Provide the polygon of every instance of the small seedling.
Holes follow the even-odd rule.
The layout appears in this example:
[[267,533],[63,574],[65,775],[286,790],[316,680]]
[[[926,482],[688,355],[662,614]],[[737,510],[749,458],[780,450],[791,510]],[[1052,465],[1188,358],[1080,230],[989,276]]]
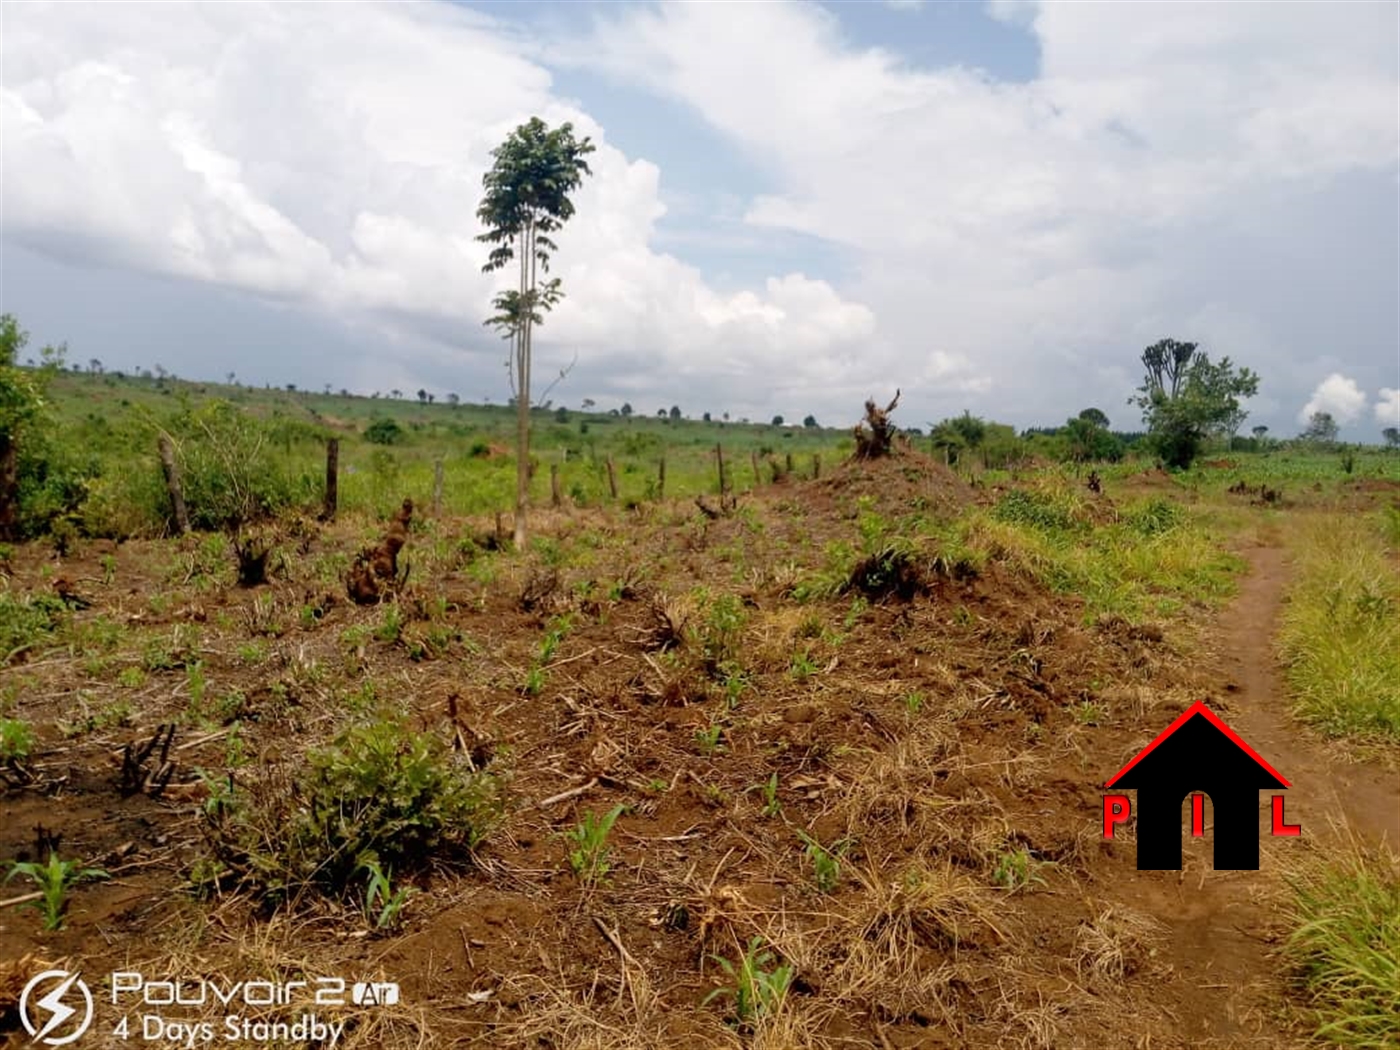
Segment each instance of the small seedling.
[[1073,713],[1076,723],[1085,726],[1097,726],[1101,724],[1104,718],[1104,712],[1102,706],[1092,701],[1085,700],[1074,708]]
[[723,727],[717,723],[713,723],[705,728],[696,731],[695,736],[697,747],[702,755],[710,756],[722,750],[723,746],[720,742],[723,732]]
[[823,893],[828,893],[835,889],[840,880],[841,860],[850,847],[849,840],[841,840],[829,847],[824,846],[815,838],[798,829],[797,834],[806,847],[806,855],[813,868],[813,879],[818,890]]
[[703,1006],[719,996],[733,998],[735,1020],[741,1025],[747,1025],[760,1016],[770,1015],[779,1009],[790,987],[794,973],[792,965],[786,963],[774,966],[775,959],[771,951],[764,948],[762,938],[754,937],[736,964],[720,956],[711,956],[733,983],[729,986],[713,990],[703,1001]]
[[592,885],[604,878],[610,870],[608,836],[617,819],[625,810],[624,805],[618,805],[600,817],[596,812],[591,812],[567,835],[574,847],[569,854],[570,865],[575,874],[587,885]]
[[117,561],[115,556],[111,554],[105,554],[100,561],[103,573],[103,584],[109,586],[115,581]]
[[792,658],[790,669],[791,676],[797,681],[804,681],[819,671],[818,665],[813,661],[808,650],[802,649],[795,652]]
[[925,702],[925,697],[921,692],[916,690],[906,694],[902,699],[908,713],[912,716],[917,716],[921,711]]
[[398,641],[402,632],[402,619],[399,607],[395,602],[385,606],[384,618],[381,624],[376,630],[376,637],[381,641],[392,644]]
[[1034,884],[1045,885],[1045,880],[1036,869],[1039,865],[1026,848],[1021,847],[1002,854],[999,858],[993,872],[992,879],[995,884],[1015,893]]
[[376,930],[390,930],[397,926],[403,909],[409,898],[418,892],[413,886],[401,886],[395,891],[392,886],[392,871],[382,870],[377,859],[372,857],[362,863],[362,869],[368,875],[365,898],[365,917],[373,922]]
[[80,867],[79,862],[60,860],[56,852],[50,851],[48,863],[42,866],[36,862],[10,862],[11,871],[5,878],[6,883],[17,874],[26,876],[35,883],[42,895],[39,901],[28,902],[23,906],[32,907],[42,914],[44,931],[55,931],[63,928],[69,890],[82,881],[109,878],[108,873],[101,869]]
[[762,809],[763,815],[767,817],[776,817],[781,813],[782,807],[778,795],[779,777],[775,770],[760,787],[764,802]]

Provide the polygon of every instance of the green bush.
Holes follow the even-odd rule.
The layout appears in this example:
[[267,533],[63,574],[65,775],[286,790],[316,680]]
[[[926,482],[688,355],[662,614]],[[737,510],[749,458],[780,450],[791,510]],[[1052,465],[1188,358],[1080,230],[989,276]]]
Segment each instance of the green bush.
[[460,767],[436,735],[412,732],[393,716],[349,726],[328,745],[310,752],[288,795],[267,782],[244,798],[234,795],[210,813],[217,861],[277,901],[307,885],[333,896],[344,896],[359,884],[359,873],[370,861],[403,874],[424,868],[429,862],[478,845],[493,826],[500,812],[497,778]]
[[382,417],[374,420],[369,424],[364,433],[365,439],[372,443],[382,445],[391,445],[399,443],[403,437],[404,431],[394,419],[387,417]]

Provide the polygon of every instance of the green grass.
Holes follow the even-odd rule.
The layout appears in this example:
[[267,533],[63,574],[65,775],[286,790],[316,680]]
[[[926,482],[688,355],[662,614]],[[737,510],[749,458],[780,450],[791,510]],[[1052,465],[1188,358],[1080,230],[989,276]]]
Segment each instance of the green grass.
[[958,523],[952,541],[975,561],[1000,560],[1058,593],[1080,595],[1085,601],[1085,620],[1091,623],[1115,614],[1130,622],[1175,615],[1193,603],[1215,604],[1234,593],[1234,576],[1243,566],[1242,560],[1226,551],[1198,513],[1156,500],[1121,506],[1116,520],[1095,524],[1082,506],[1078,494],[1062,492],[1004,501],[990,511],[976,510]]
[[1295,557],[1295,581],[1290,590],[1277,641],[1298,717],[1332,736],[1400,741],[1400,572],[1382,537],[1383,522],[1364,516],[1338,514],[1316,519],[1289,533]]
[[1400,1046],[1400,866],[1394,856],[1377,857],[1354,848],[1292,876],[1294,930],[1285,946],[1314,1013],[1318,1038],[1334,1045],[1375,1050]]

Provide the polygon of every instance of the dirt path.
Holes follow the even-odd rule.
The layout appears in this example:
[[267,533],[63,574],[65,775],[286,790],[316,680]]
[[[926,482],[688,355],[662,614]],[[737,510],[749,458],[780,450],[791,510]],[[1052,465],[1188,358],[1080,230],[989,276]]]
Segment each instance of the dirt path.
[[1273,651],[1273,640],[1289,576],[1285,553],[1278,547],[1259,547],[1247,552],[1251,569],[1224,621],[1222,638],[1235,688],[1227,721],[1293,784],[1288,794],[1288,820],[1303,823],[1303,835],[1317,841],[1335,834],[1333,826],[1350,828],[1372,842],[1384,840],[1393,848],[1400,848],[1400,777],[1371,763],[1340,764],[1330,760],[1325,746],[1315,734],[1301,728],[1289,713],[1286,688]]
[[[1303,854],[1301,840],[1272,837],[1269,809],[1261,793],[1261,871],[1213,871],[1210,838],[1185,841],[1182,872],[1137,872],[1129,879],[1139,907],[1145,907],[1168,928],[1169,1001],[1183,1047],[1273,1048],[1305,1045],[1305,1033],[1294,1021],[1276,950],[1281,932],[1280,876],[1285,867]],[[1383,839],[1400,847],[1400,784],[1392,773],[1369,764],[1336,765],[1319,737],[1300,726],[1288,712],[1286,689],[1274,655],[1273,639],[1289,576],[1285,555],[1279,547],[1261,547],[1245,552],[1251,566],[1237,597],[1221,618],[1219,640],[1224,653],[1218,690],[1227,700],[1216,708],[1226,722],[1292,783],[1285,802],[1288,822],[1302,824],[1304,841],[1328,842],[1346,828],[1373,842]]]

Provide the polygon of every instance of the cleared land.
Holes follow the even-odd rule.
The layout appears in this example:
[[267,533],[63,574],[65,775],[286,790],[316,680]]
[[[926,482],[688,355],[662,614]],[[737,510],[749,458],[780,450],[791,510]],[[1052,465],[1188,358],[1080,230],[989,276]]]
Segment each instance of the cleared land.
[[[1133,463],[1105,469],[1101,495],[1060,467],[960,476],[914,451],[878,463],[837,465],[835,435],[825,435],[823,476],[766,478],[729,513],[705,515],[687,497],[714,488],[708,430],[673,498],[593,499],[538,513],[529,551],[497,550],[488,498],[466,493],[491,457],[466,455],[438,515],[430,515],[432,459],[464,450],[423,437],[382,490],[327,525],[293,514],[263,528],[274,549],[270,583],[240,588],[228,537],[38,541],[10,549],[2,601],[4,718],[18,726],[0,801],[0,859],[42,862],[52,853],[107,872],[70,888],[62,930],[44,931],[40,912],[0,907],[0,1008],[17,1046],[14,976],[65,959],[92,975],[129,968],[156,978],[398,980],[398,1005],[319,1011],[347,1027],[337,1046],[1268,1047],[1299,1045],[1340,1011],[1357,1045],[1394,1045],[1396,1007],[1365,949],[1369,931],[1396,928],[1395,873],[1374,847],[1400,811],[1393,737],[1371,731],[1339,744],[1297,722],[1272,649],[1294,573],[1281,541],[1325,513],[1373,547],[1393,589],[1397,549],[1381,518],[1400,496],[1394,458],[1368,460],[1358,481],[1333,465],[1235,457],[1178,479]],[[1305,841],[1268,839],[1261,872],[1211,872],[1210,837],[1189,843],[1183,872],[1137,872],[1132,834],[1100,838],[1100,784],[1192,702],[1203,699],[1293,780],[1288,816],[1305,822]],[[349,601],[343,576],[405,495],[418,506],[399,556],[408,578],[393,600],[365,607]],[[1356,904],[1355,936],[1330,928],[1281,949],[1299,923]],[[1353,829],[1356,865],[1335,867],[1329,818]],[[161,1008],[168,1020],[221,1022],[224,1007]],[[242,1008],[245,1019],[294,1019],[297,1008]],[[107,1040],[122,1014],[108,1005],[97,1012]],[[4,892],[25,895],[35,884],[17,876]]]

